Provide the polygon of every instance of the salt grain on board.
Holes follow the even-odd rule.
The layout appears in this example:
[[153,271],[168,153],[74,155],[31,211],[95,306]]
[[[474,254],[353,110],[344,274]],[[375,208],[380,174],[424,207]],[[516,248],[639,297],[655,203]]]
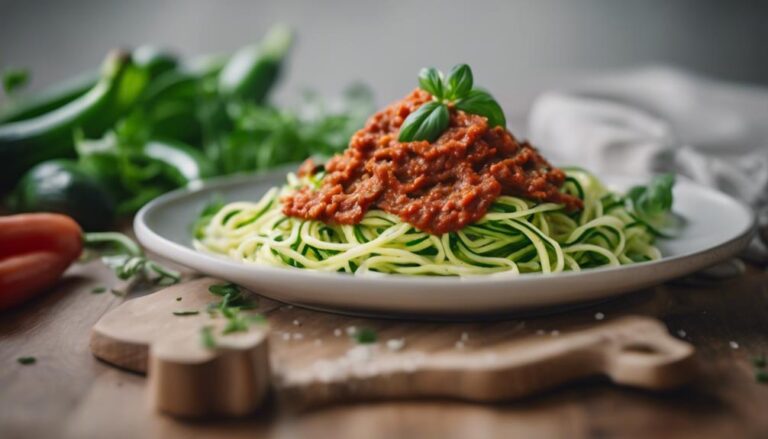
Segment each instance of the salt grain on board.
[[386,342],[386,344],[387,348],[391,351],[398,351],[402,349],[404,347],[405,343],[404,339],[400,338],[401,339],[391,339]]
[[597,312],[594,317],[596,321],[597,320],[600,321],[604,319],[605,317],[605,315],[601,312]]

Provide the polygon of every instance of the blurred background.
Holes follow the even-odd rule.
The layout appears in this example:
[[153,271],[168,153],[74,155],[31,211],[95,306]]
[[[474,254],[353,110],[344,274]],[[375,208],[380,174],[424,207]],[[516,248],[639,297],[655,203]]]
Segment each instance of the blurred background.
[[[623,2],[608,0],[387,1],[356,0],[208,1],[0,0],[0,68],[6,93],[0,95],[0,198],[13,190],[5,205],[12,211],[52,210],[93,219],[93,229],[110,228],[113,218],[131,214],[159,194],[214,177],[265,170],[314,156],[320,160],[345,149],[351,136],[375,109],[399,99],[416,87],[419,68],[432,65],[447,72],[456,63],[470,64],[476,84],[489,90],[505,110],[509,127],[515,135],[529,138],[556,165],[579,165],[600,174],[647,176],[659,172],[675,172],[724,191],[766,211],[768,217],[768,2],[757,0],[726,1],[694,0]],[[117,76],[100,75],[113,90],[82,114],[69,114],[97,88],[98,68],[109,51],[119,46],[131,50],[147,43],[164,49],[148,57],[141,49],[126,53]],[[60,99],[47,87],[86,71],[91,77]],[[206,68],[191,68],[200,55],[223,55]],[[96,196],[103,200],[104,214],[94,219],[88,212]],[[86,186],[93,197],[64,197],[60,193],[83,193]],[[51,195],[43,189],[74,181]],[[58,172],[73,178],[51,181]],[[369,89],[349,87],[362,81]]]
[[190,54],[228,52],[257,39],[275,22],[284,22],[298,30],[298,40],[282,83],[275,96],[278,101],[291,102],[304,87],[332,96],[354,80],[363,80],[374,88],[377,105],[396,100],[416,85],[415,74],[422,65],[433,65],[445,69],[460,61],[472,65],[478,83],[492,91],[514,120],[525,113],[533,97],[546,88],[571,78],[595,72],[662,63],[725,79],[768,84],[768,2],[701,0],[622,2],[603,0],[408,1],[402,2],[359,0],[206,1],[202,0],[153,1],[53,0],[16,1],[4,0],[0,2],[0,66],[27,67],[33,72],[32,90],[97,65],[109,49],[118,46],[134,46],[149,42]]

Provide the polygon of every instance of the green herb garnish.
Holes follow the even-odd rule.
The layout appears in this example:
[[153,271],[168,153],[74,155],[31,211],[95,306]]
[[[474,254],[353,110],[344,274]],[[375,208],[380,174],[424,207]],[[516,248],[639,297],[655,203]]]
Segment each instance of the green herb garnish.
[[25,86],[29,81],[31,75],[28,70],[15,68],[3,71],[2,78],[3,88],[6,94],[10,94]]
[[354,337],[357,343],[364,344],[368,344],[375,343],[378,338],[377,333],[373,329],[367,328],[362,328],[354,333]]
[[627,192],[627,208],[636,220],[647,227],[654,234],[667,238],[672,237],[680,230],[684,222],[682,218],[672,212],[673,196],[672,190],[675,182],[675,174],[664,174],[655,178],[646,186],[634,186]]
[[768,371],[767,371],[763,369],[755,371],[755,380],[760,383],[764,383],[762,384],[768,383]]
[[433,101],[425,104],[409,115],[402,124],[398,141],[405,142],[420,141],[425,140],[433,143],[445,130],[449,126],[450,117],[449,108],[452,106],[459,110],[486,117],[491,126],[506,126],[505,116],[501,107],[489,93],[483,90],[474,88],[473,75],[470,67],[464,63],[454,67],[446,79],[442,72],[434,68],[423,68],[419,75],[419,86],[433,96]]
[[91,293],[94,294],[101,294],[106,292],[108,288],[101,286],[100,287],[96,287],[91,290]]
[[182,299],[182,297],[178,297],[177,296],[176,301],[181,301]]
[[113,270],[118,278],[122,280],[137,279],[150,280],[153,284],[164,286],[174,284],[180,281],[181,273],[163,266],[158,263],[147,258],[139,245],[126,235],[115,232],[96,232],[84,234],[85,246],[90,250],[99,253],[103,262]]
[[203,346],[209,349],[215,349],[216,345],[215,339],[213,333],[213,327],[209,326],[206,326],[200,329],[201,342]]
[[238,285],[231,283],[224,284],[216,284],[209,286],[209,292],[223,299],[219,302],[214,302],[208,305],[208,312],[212,314],[218,310],[227,320],[227,324],[223,330],[223,334],[247,331],[251,323],[265,323],[264,317],[258,314],[252,315],[244,315],[239,311],[254,308],[258,305],[252,298],[246,296]]
[[187,316],[198,315],[200,311],[194,310],[181,310],[177,311],[173,311],[173,315],[178,316]]
[[17,358],[17,362],[23,365],[28,365],[35,364],[37,360],[36,359],[35,357],[31,356],[24,356],[26,357],[21,357]]
[[768,361],[766,361],[766,358],[764,354],[760,356],[755,357],[752,359],[752,363],[755,368],[764,368],[768,365]]

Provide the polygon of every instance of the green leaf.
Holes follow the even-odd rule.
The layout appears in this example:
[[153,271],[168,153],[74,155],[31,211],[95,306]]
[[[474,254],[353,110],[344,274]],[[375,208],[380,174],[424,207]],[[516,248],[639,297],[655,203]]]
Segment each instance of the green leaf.
[[8,69],[3,72],[2,77],[3,88],[7,94],[10,94],[25,86],[29,82],[30,74],[28,70],[24,69]]
[[506,121],[504,113],[501,107],[489,93],[483,90],[475,89],[470,92],[466,97],[459,100],[455,104],[457,109],[473,114],[476,114],[487,118],[490,126],[494,127],[497,126],[506,127]]
[[436,102],[430,102],[423,105],[406,118],[401,127],[399,137],[399,142],[406,142],[426,140],[433,143],[449,125],[449,112],[446,105]]
[[470,67],[466,64],[461,64],[454,66],[449,75],[447,81],[448,91],[447,95],[453,99],[458,99],[466,97],[472,89],[473,85],[473,75]]
[[429,93],[437,99],[442,99],[444,95],[445,91],[443,76],[441,72],[433,67],[423,68],[419,74],[419,84],[421,88]]
[[671,211],[674,199],[672,190],[675,182],[675,174],[664,174],[655,178],[646,186],[634,186],[627,192],[628,208],[638,221],[650,228],[653,233],[663,237],[670,237],[675,235],[683,225],[684,220]]

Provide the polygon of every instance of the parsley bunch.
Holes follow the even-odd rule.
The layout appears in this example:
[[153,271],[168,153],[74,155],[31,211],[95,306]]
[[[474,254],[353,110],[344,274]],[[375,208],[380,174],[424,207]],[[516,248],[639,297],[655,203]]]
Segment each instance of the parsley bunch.
[[473,75],[470,67],[466,64],[459,64],[454,67],[446,79],[441,71],[431,67],[422,69],[419,75],[419,87],[433,96],[433,101],[424,104],[406,118],[401,127],[399,138],[399,142],[425,141],[434,142],[445,130],[449,124],[449,107],[485,117],[491,126],[506,126],[506,120],[502,108],[494,98],[486,91],[474,88]]

